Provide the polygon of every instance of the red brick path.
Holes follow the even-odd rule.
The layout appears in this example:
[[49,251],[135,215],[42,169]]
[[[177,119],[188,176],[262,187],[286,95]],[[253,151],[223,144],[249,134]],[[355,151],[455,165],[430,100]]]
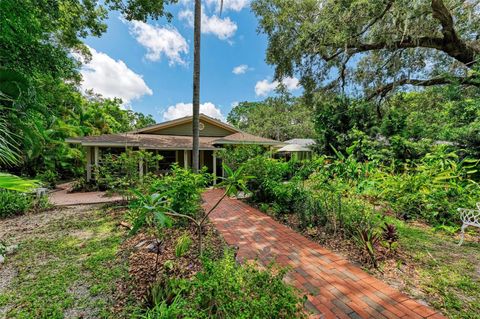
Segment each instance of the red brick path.
[[[333,253],[281,224],[259,211],[236,199],[225,198],[211,215],[210,219],[223,236],[229,245],[239,246],[238,257],[247,260],[258,258],[261,262],[267,263],[274,258],[278,264],[291,267],[292,271],[288,274],[286,280],[309,296],[305,306],[313,313],[313,318],[427,318],[431,319],[444,318],[441,314],[422,304],[371,276],[342,257]],[[221,195],[222,190],[209,190],[203,194],[206,209],[212,206]]]

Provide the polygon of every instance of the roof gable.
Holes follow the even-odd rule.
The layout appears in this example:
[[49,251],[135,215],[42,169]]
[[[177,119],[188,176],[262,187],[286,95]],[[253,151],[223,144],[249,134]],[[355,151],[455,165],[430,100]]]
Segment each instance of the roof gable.
[[[189,116],[178,119],[157,124],[131,132],[134,134],[148,134],[167,135],[188,136],[192,136],[192,116]],[[203,114],[200,114],[200,136],[219,137],[223,137],[239,132],[239,130],[231,126],[216,119],[207,116]]]

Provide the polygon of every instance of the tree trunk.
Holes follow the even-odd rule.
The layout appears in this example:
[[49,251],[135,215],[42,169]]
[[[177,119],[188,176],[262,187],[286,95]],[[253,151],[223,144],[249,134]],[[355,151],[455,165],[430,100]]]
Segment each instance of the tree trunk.
[[194,60],[193,83],[193,111],[192,128],[193,132],[192,159],[192,169],[195,173],[198,172],[199,166],[199,126],[200,92],[200,53],[201,31],[201,0],[195,0],[194,29]]

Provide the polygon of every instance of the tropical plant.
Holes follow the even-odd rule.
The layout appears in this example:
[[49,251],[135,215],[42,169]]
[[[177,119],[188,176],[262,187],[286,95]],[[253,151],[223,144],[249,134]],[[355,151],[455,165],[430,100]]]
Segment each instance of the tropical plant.
[[23,179],[17,176],[6,173],[1,173],[0,171],[0,189],[4,189],[9,190],[21,192],[29,192],[34,188],[39,186],[38,182],[34,180]]
[[376,254],[376,246],[380,240],[381,237],[374,227],[368,228],[361,228],[357,229],[357,233],[355,239],[368,255],[372,264],[374,268],[378,268],[378,264]]
[[396,226],[394,224],[390,224],[386,222],[385,222],[384,226],[381,227],[382,231],[382,238],[384,242],[385,242],[389,253],[393,253],[397,250],[398,242],[399,235],[398,234]]
[[[180,219],[184,219],[188,221],[197,228],[197,246],[199,255],[203,256],[203,227],[209,216],[218,206],[227,195],[235,194],[241,190],[248,193],[246,185],[251,176],[243,175],[242,168],[234,171],[225,165],[222,166],[226,174],[221,183],[217,184],[217,187],[225,187],[224,193],[210,209],[203,215],[197,214],[192,216],[184,213],[177,212],[170,207],[171,200],[169,196],[169,191],[165,191],[161,193],[156,193],[149,195],[144,195],[137,191],[135,191],[137,198],[135,205],[140,208],[140,214],[134,217],[133,227],[131,231],[133,233],[137,232],[140,228],[146,225],[152,224],[152,221],[157,221],[156,225],[162,227],[171,223],[171,218]],[[191,179],[199,175],[193,173]],[[200,188],[196,191],[200,194]]]
[[178,257],[176,258],[181,257],[187,253],[191,246],[192,241],[189,235],[185,233],[178,238],[175,247],[175,256]]
[[254,264],[237,264],[232,252],[226,252],[224,257],[217,261],[204,260],[204,269],[191,280],[166,278],[155,286],[155,292],[156,300],[153,307],[144,314],[140,318],[176,318],[181,317],[196,318],[306,318],[306,314],[302,308],[303,300],[295,289],[287,285],[283,280],[287,270],[280,268],[273,264],[262,270]]

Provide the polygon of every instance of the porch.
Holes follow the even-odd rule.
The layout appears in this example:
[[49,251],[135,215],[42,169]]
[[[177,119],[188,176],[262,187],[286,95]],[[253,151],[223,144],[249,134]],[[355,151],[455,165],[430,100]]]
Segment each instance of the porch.
[[[95,168],[102,164],[102,159],[105,154],[115,154],[119,155],[128,149],[133,150],[144,150],[152,153],[155,155],[161,155],[163,159],[156,161],[153,166],[145,163],[141,160],[138,163],[139,177],[150,172],[160,175],[167,173],[170,169],[171,165],[175,163],[186,168],[192,168],[192,150],[188,149],[150,149],[134,147],[89,146],[85,146],[86,156],[86,180],[91,181],[95,179]],[[214,175],[214,185],[216,182],[216,176],[223,176],[222,161],[215,154],[215,149],[200,149],[199,154],[199,164],[200,168],[207,167],[207,172]]]

